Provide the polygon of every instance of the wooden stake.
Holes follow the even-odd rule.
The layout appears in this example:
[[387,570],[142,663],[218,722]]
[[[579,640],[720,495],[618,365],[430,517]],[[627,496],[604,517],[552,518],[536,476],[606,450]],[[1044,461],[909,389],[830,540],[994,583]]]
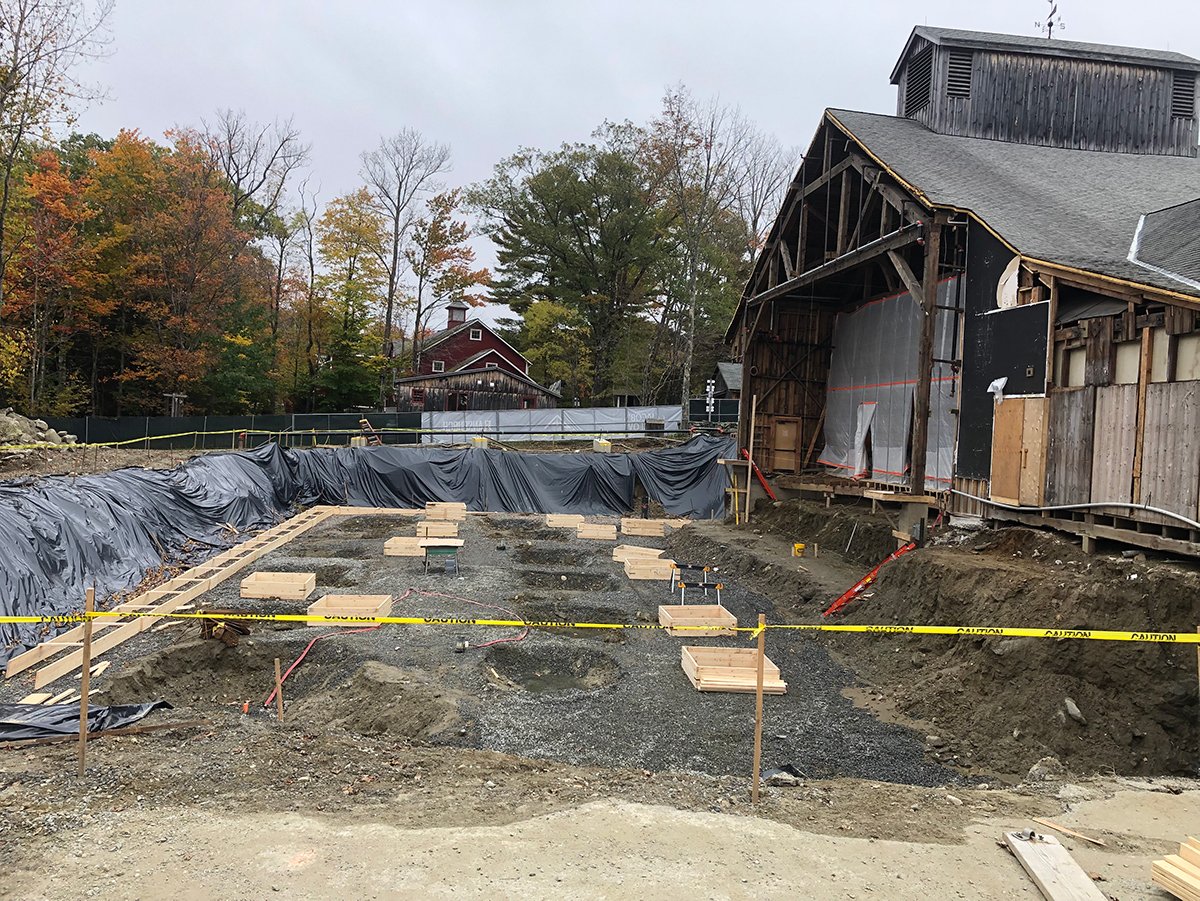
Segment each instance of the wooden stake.
[[765,614],[760,613],[758,617],[757,673],[756,696],[756,710],[753,763],[752,803],[757,803],[759,798],[762,739],[764,671],[765,647],[765,629],[766,621]]
[[749,523],[750,519],[750,499],[753,481],[754,457],[754,439],[757,401],[756,393],[752,398],[748,444],[747,472],[744,522]]
[[282,693],[281,665],[280,658],[275,658],[274,663],[275,670],[276,700],[278,721],[282,724],[284,711]]
[[82,668],[80,692],[79,736],[78,759],[78,774],[81,778],[85,774],[86,760],[86,745],[88,737],[88,702],[90,681],[91,645],[93,621],[90,616],[94,611],[94,587],[88,587],[85,594],[85,613],[89,615],[84,623]]

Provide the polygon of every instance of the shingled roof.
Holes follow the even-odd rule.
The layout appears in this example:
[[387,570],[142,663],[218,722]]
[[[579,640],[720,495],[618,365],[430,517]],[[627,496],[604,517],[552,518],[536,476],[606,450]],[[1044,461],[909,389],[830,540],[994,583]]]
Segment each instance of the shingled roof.
[[1192,201],[1149,213],[1143,218],[1129,256],[1131,261],[1156,270],[1196,289],[1200,289],[1200,198]]
[[916,26],[913,31],[892,73],[891,83],[898,83],[899,74],[912,42],[917,36],[935,44],[972,49],[996,50],[1047,56],[1067,56],[1075,58],[1086,58],[1161,68],[1165,67],[1200,72],[1200,60],[1177,52],[1127,47],[1115,45],[1069,41],[1032,36],[1014,35],[925,26]]
[[939,134],[912,119],[833,109],[826,113],[859,144],[896,174],[915,194],[933,205],[971,211],[1024,256],[1182,293],[1200,294],[1200,290],[1130,260],[1131,247],[1143,215],[1200,198],[1200,158],[1082,151]]

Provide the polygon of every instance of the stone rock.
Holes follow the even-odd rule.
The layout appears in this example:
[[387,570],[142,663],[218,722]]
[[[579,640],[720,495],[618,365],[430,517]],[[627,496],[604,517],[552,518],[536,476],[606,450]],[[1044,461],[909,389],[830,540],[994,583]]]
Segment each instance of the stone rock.
[[1034,782],[1057,781],[1065,778],[1067,774],[1066,768],[1059,759],[1050,755],[1037,761],[1029,770],[1027,776],[1028,781]]
[[945,741],[940,736],[934,735],[926,735],[926,742],[930,747],[939,748],[945,746]]
[[39,419],[33,422],[33,426],[40,431],[46,431],[49,427],[47,423],[43,420]]
[[78,440],[76,435],[71,434],[67,433],[62,433],[62,439],[65,444],[72,445],[76,444]]
[[959,798],[948,793],[945,797],[946,802],[952,805],[957,806],[962,806],[964,802]]
[[803,784],[801,779],[785,771],[777,770],[767,773],[763,780],[764,784],[770,786],[789,786],[787,787],[799,786]]
[[45,441],[53,445],[58,445],[62,443],[62,439],[57,432],[51,430],[46,432],[45,437]]
[[1064,706],[1066,714],[1073,720],[1081,725],[1086,725],[1087,721],[1074,700],[1067,696],[1064,700]]

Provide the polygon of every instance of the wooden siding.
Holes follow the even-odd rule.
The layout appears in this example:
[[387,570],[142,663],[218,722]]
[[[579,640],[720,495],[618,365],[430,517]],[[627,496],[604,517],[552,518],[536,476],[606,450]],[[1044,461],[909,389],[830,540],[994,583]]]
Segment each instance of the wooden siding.
[[[1175,69],[1121,63],[978,49],[973,50],[971,97],[947,96],[949,46],[934,47],[932,101],[913,117],[937,132],[1029,144],[1090,150],[1187,156],[1197,156],[1197,117],[1181,118],[1171,116],[1171,98]],[[898,112],[901,116],[907,64],[899,82]]]
[[1046,423],[1047,405],[1045,397],[1031,397],[1025,399],[1025,404],[1022,437],[1020,488],[1019,499],[1022,506],[1041,506],[1043,499],[1043,486],[1045,478],[1046,446]]
[[1092,387],[1058,390],[1050,393],[1049,438],[1044,501],[1046,505],[1090,503],[1096,390]]
[[1096,389],[1095,432],[1092,465],[1091,503],[1131,502],[1133,461],[1136,447],[1137,429],[1137,385],[1113,385]]
[[1025,414],[1025,398],[1007,398],[996,405],[994,410],[991,467],[991,499],[1007,504],[1016,505],[1020,503],[1023,449],[1022,445]]
[[1146,417],[1145,442],[1142,460],[1141,503],[1163,508],[1197,520],[1200,502],[1200,382],[1157,383],[1147,386],[1145,411]]

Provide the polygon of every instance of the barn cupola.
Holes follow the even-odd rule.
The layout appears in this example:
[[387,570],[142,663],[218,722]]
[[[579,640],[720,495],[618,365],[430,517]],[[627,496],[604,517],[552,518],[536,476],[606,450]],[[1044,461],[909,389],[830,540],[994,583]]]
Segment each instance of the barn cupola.
[[467,304],[461,301],[453,301],[447,307],[447,328],[453,328],[466,322],[467,314],[469,308]]
[[997,34],[921,26],[915,27],[890,77],[898,89],[897,115],[918,120],[935,132],[1018,143],[1098,151],[1197,157],[1197,83],[1200,61],[1178,53],[1034,37]]

